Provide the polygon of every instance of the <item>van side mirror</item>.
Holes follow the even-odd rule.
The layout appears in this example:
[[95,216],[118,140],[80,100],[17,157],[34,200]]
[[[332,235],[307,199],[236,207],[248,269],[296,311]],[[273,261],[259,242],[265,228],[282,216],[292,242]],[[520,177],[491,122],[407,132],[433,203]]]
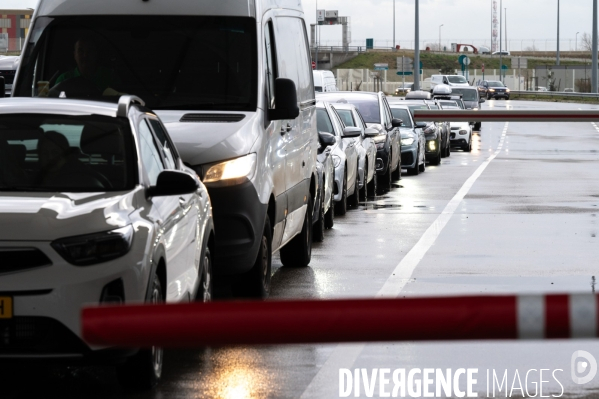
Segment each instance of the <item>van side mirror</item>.
[[426,122],[415,122],[415,127],[418,128],[426,128],[427,124]]
[[392,127],[399,127],[403,126],[403,121],[401,119],[393,118],[392,121]]
[[361,136],[362,132],[360,128],[356,127],[345,127],[343,131],[342,136],[344,138],[352,138]]
[[371,128],[366,128],[365,131],[365,136],[368,137],[373,137],[379,135],[380,133],[377,129]]
[[0,98],[5,97],[5,79],[2,75],[0,78]]
[[275,81],[275,109],[268,109],[268,116],[269,120],[285,120],[294,119],[299,116],[299,108],[297,102],[297,92],[295,84],[292,80],[283,78],[277,78]]
[[325,147],[334,145],[336,142],[336,138],[333,134],[325,132],[320,132],[318,133],[319,137],[319,141],[321,145]]
[[149,187],[146,191],[146,197],[152,197],[189,194],[195,192],[199,187],[197,181],[187,173],[181,171],[171,170],[163,170],[158,176],[156,185]]

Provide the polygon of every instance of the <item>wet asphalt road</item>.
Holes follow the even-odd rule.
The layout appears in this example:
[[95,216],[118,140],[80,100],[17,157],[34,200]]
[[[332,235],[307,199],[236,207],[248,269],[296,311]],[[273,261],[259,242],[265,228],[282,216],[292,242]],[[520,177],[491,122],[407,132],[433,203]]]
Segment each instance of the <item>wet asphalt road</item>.
[[[476,181],[402,289],[398,296],[499,293],[594,292],[595,276],[599,275],[599,223],[599,130],[589,123],[509,123],[501,151]],[[505,342],[396,343],[341,345],[306,345],[166,351],[163,381],[155,391],[132,395],[123,393],[111,368],[14,368],[2,371],[0,397],[19,398],[298,398],[334,398],[339,396],[339,368],[407,368],[479,368],[478,383],[474,388],[481,398],[486,396],[486,370],[508,371],[510,385],[517,370],[522,377],[531,369],[562,369],[557,374],[565,396],[593,397],[599,390],[599,376],[586,385],[575,385],[570,377],[570,357],[575,350],[585,350],[599,357],[599,344],[591,341]],[[437,167],[428,166],[425,173],[414,177],[404,175],[391,192],[363,204],[343,217],[336,218],[334,228],[327,232],[324,243],[314,245],[311,267],[304,269],[283,268],[277,258],[273,260],[272,298],[309,298],[374,297],[402,259],[412,248],[470,176],[498,147],[506,123],[486,123],[475,137],[472,154],[456,150]],[[483,109],[580,109],[597,108],[585,105],[531,102],[489,101],[483,105]],[[544,395],[559,394],[561,389],[554,379],[545,377]],[[529,383],[540,380],[538,373]]]

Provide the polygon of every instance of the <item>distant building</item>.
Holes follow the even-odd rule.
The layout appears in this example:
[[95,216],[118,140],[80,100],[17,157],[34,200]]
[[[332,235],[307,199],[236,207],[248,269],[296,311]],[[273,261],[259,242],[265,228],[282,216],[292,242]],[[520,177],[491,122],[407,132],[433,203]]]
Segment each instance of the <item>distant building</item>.
[[29,29],[33,12],[33,9],[22,9],[18,10],[14,9],[0,9],[0,52],[15,51],[20,51],[24,45],[25,39]]

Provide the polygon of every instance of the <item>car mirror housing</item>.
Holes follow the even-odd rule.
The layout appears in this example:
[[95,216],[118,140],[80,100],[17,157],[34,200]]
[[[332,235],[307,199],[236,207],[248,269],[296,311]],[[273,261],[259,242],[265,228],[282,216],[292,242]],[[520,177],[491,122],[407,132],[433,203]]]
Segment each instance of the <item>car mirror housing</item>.
[[365,136],[368,137],[372,137],[376,136],[380,134],[378,130],[373,128],[366,128],[365,131]]
[[401,119],[393,118],[392,121],[392,127],[399,127],[403,126],[403,121]]
[[318,133],[319,137],[319,140],[320,144],[326,147],[327,146],[331,146],[335,144],[336,142],[336,138],[333,134],[324,132],[320,132]]
[[283,120],[294,119],[299,116],[299,108],[297,102],[297,92],[295,84],[292,80],[283,78],[277,78],[275,82],[275,109],[269,109],[268,116],[270,120]]
[[479,103],[483,103],[486,102],[485,98],[481,97],[480,99],[479,97]]
[[360,128],[356,127],[345,127],[343,131],[342,137],[345,138],[350,138],[357,137],[361,136],[362,131]]
[[152,197],[189,194],[195,192],[199,187],[197,180],[187,173],[181,171],[169,170],[163,170],[158,176],[156,185],[149,187],[146,191],[147,198]]
[[416,128],[420,128],[422,129],[427,127],[427,123],[425,122],[416,122],[415,125]]

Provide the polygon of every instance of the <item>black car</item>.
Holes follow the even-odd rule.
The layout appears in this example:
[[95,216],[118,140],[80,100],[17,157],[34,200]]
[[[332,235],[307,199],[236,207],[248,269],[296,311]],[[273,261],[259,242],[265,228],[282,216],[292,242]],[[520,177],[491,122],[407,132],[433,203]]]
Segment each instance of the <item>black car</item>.
[[483,90],[479,90],[480,95],[486,95],[487,99],[496,99],[503,98],[508,101],[510,97],[510,89],[505,86],[502,82],[498,81],[482,81],[480,87]]
[[345,92],[340,91],[336,92],[317,93],[317,100],[332,103],[347,103],[354,104],[358,109],[363,118],[366,123],[368,128],[373,128],[379,131],[379,135],[373,137],[377,150],[376,168],[379,190],[390,189],[392,180],[399,180],[401,177],[401,135],[399,129],[401,121],[393,118],[388,102],[383,92],[374,93],[364,92]]
[[[449,137],[449,130],[445,129],[444,122],[426,122],[426,126],[423,130],[426,138],[426,146],[425,150],[426,160],[432,165],[439,165],[442,158],[449,156],[450,152]],[[407,100],[404,102],[408,107],[413,117],[415,110],[423,110],[440,109],[434,104],[429,104],[429,100]]]

